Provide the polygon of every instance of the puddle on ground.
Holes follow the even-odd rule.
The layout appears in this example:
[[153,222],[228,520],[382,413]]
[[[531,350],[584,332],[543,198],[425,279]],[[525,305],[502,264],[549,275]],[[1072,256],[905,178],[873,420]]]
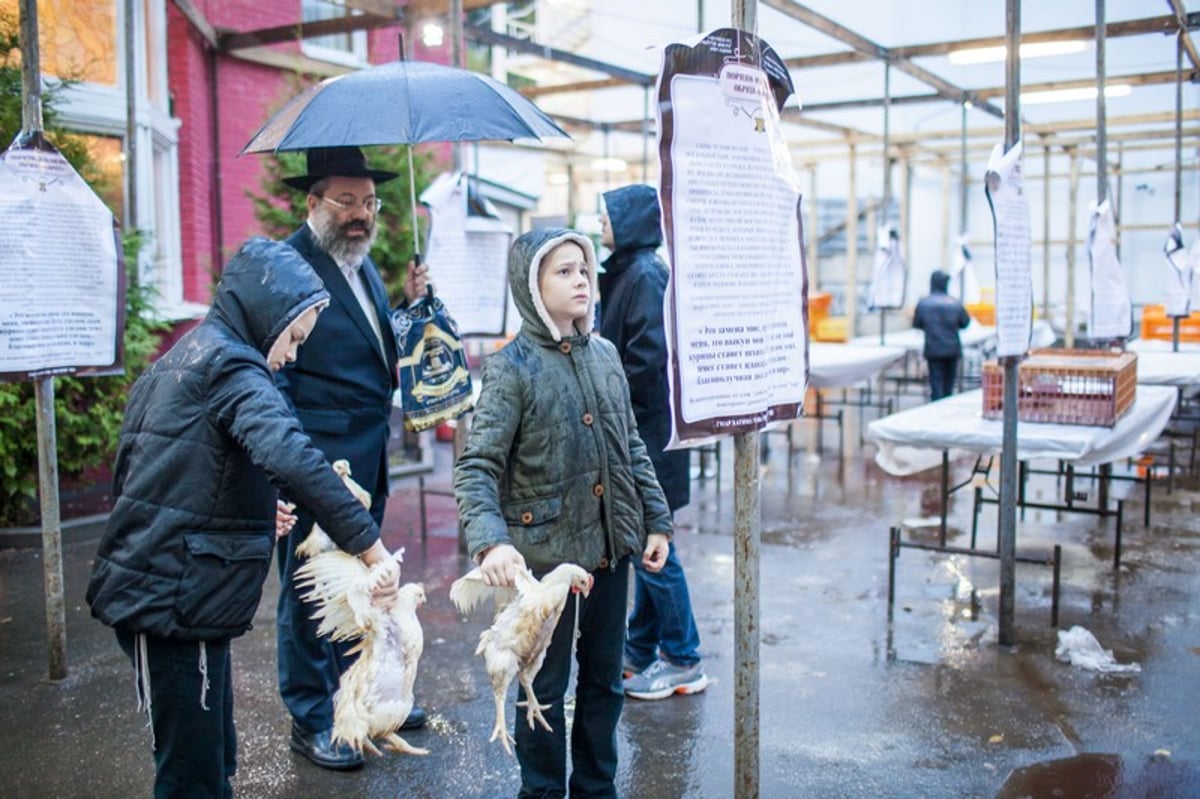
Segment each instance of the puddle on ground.
[[1049,799],[1053,797],[1068,799],[1123,799],[1137,797],[1179,797],[1200,795],[1200,770],[1187,761],[1175,761],[1167,753],[1157,753],[1140,763],[1124,761],[1118,754],[1084,753],[1072,757],[1042,762],[1016,769],[1011,773],[997,795],[997,799]]

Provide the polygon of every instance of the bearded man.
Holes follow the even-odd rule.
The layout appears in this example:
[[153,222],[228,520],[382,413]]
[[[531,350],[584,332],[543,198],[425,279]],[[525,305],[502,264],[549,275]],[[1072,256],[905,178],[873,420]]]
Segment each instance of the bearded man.
[[[352,477],[372,495],[371,514],[382,527],[388,491],[387,445],[393,392],[398,388],[396,344],[385,285],[368,254],[377,235],[377,214],[382,204],[376,194],[376,185],[397,177],[395,173],[370,169],[358,147],[317,148],[307,152],[307,174],[283,180],[288,186],[306,192],[307,222],[285,241],[311,264],[332,297],[295,360],[277,373],[277,384],[293,407],[305,431],[329,461],[348,459]],[[363,761],[348,745],[332,743],[333,699],[341,675],[354,660],[346,655],[347,646],[317,636],[311,608],[304,603],[292,580],[297,563],[296,547],[309,534],[314,516],[302,505],[297,508],[298,521],[278,549],[281,589],[277,610],[278,663],[281,695],[292,716],[291,748],[322,768],[341,770],[359,767]],[[425,293],[428,267],[410,264],[404,290],[408,303]],[[415,706],[403,730],[424,725],[425,712]]]

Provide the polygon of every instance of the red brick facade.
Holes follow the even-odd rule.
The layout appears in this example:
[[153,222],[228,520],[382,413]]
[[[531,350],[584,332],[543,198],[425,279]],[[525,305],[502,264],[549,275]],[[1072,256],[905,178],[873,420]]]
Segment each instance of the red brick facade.
[[[201,33],[173,2],[168,2],[168,80],[172,96],[174,116],[181,120],[178,155],[181,238],[184,299],[207,304],[221,263],[249,236],[261,234],[247,191],[256,190],[262,177],[262,156],[237,154],[271,112],[296,93],[300,85],[294,72],[215,52]],[[295,24],[301,20],[300,0],[191,0],[194,7],[216,31],[247,31]],[[400,25],[368,32],[369,61],[379,63],[398,58]],[[446,62],[446,50],[428,51],[417,42],[409,57]],[[286,53],[300,53],[299,41],[275,45],[271,49]]]

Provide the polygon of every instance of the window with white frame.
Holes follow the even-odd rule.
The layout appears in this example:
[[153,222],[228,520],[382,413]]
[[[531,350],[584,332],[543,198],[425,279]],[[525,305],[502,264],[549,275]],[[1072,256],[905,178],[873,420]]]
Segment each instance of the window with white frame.
[[[367,64],[367,33],[361,30],[304,39],[302,43],[303,53],[312,58],[352,66],[361,66]],[[339,0],[302,0],[302,21],[306,23],[341,18],[362,13],[355,9],[349,9]]]
[[[58,120],[64,128],[84,135],[103,180],[100,191],[126,229],[132,219],[147,241],[138,258],[138,281],[157,290],[156,310],[164,320],[195,317],[197,309],[184,302],[180,234],[178,174],[178,120],[171,116],[167,87],[166,0],[142,0],[134,5],[134,52],[129,54],[123,33],[126,2],[109,1],[83,3],[39,3],[42,74],[76,80],[63,91]],[[134,89],[136,123],[133,143],[127,140],[126,58],[134,59],[136,82]],[[129,152],[135,153],[133,184],[129,185]]]

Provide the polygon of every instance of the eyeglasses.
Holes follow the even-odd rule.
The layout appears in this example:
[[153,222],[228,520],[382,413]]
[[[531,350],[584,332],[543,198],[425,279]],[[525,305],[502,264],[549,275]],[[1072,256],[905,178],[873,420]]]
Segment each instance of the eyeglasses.
[[349,196],[345,199],[335,199],[325,196],[321,196],[320,199],[328,203],[339,210],[345,212],[356,206],[360,206],[361,208],[369,213],[377,213],[383,206],[383,201],[379,198],[371,196],[364,198],[361,202],[354,198]]

